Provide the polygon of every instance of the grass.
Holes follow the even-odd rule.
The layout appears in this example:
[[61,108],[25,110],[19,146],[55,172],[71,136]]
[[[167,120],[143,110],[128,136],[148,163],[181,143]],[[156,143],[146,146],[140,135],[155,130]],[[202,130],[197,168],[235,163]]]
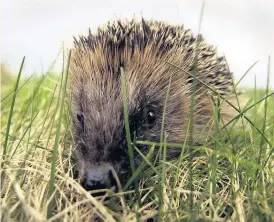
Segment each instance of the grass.
[[[199,146],[187,143],[179,144],[170,144],[166,142],[167,133],[162,130],[160,143],[145,141],[131,141],[129,130],[125,92],[125,76],[122,72],[124,110],[127,129],[127,138],[131,163],[132,176],[124,187],[119,187],[119,193],[114,193],[108,190],[104,196],[94,197],[84,190],[77,181],[73,179],[73,163],[71,159],[73,147],[71,127],[70,94],[67,84],[67,71],[70,63],[64,60],[63,69],[60,75],[54,75],[50,71],[42,76],[32,76],[27,79],[21,77],[24,60],[16,78],[1,88],[1,148],[1,221],[89,221],[96,218],[106,221],[144,221],[152,218],[158,221],[274,221],[274,95],[268,84],[265,89],[258,89],[255,82],[254,88],[245,90],[244,96],[245,102],[240,95],[237,105],[230,103],[239,112],[231,121],[224,126],[219,108],[227,101],[219,95],[213,102],[214,116],[212,117],[217,126],[213,135],[209,135],[209,142]],[[181,158],[171,161],[166,161],[166,151],[171,146],[182,150]],[[138,166],[134,166],[133,157],[134,153],[139,153],[143,158],[143,163]],[[138,148],[138,144],[148,144],[149,150],[147,155],[142,154]],[[159,163],[155,165],[151,155],[157,149],[159,153]],[[191,132],[191,121],[187,130]]]
[[[222,221],[274,221],[274,163],[273,159],[274,129],[274,96],[268,85],[265,89],[259,89],[255,86],[251,89],[246,89],[245,95],[247,103],[240,107],[236,107],[239,113],[230,123],[230,128],[221,128],[221,118],[218,107],[222,105],[222,100],[220,96],[215,105],[214,120],[218,127],[212,137],[213,145],[191,146],[191,154],[189,144],[167,144],[164,131],[162,139],[158,144],[147,141],[134,141],[135,146],[130,147],[143,156],[144,162],[140,165],[132,168],[134,173],[127,186],[116,195],[109,190],[105,196],[96,198],[82,188],[72,177],[73,164],[71,160],[73,145],[71,132],[70,95],[67,86],[67,67],[60,76],[49,73],[39,77],[33,76],[29,79],[20,78],[24,60],[19,73],[12,83],[2,88],[1,109],[2,160],[1,175],[1,216],[3,221],[61,221],[65,220],[76,221],[85,221],[94,218],[110,221],[143,221],[150,218],[167,221]],[[169,146],[177,147],[183,151],[179,159],[167,162],[164,157]],[[160,163],[155,166],[150,155],[157,147],[161,147]],[[150,148],[150,152],[145,157],[138,149],[138,144],[147,144]],[[129,185],[135,183],[134,189]]]

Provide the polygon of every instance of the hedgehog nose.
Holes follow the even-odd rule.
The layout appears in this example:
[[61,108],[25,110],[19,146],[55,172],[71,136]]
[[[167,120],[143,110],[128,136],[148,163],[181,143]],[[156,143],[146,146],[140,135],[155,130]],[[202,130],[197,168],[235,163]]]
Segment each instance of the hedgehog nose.
[[81,184],[85,190],[89,191],[93,190],[104,189],[109,189],[114,187],[115,191],[117,189],[117,185],[111,170],[110,170],[106,173],[102,173],[99,171],[92,171],[88,172],[81,182]]

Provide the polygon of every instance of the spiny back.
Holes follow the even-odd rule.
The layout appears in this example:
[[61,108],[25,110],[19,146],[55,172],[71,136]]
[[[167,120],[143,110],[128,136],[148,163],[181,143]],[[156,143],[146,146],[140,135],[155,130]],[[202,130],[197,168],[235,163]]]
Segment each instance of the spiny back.
[[[98,28],[97,32],[93,33],[90,31],[87,37],[81,36],[79,40],[75,39],[75,45],[76,53],[74,59],[74,65],[83,65],[83,60],[87,60],[87,54],[92,53],[97,59],[97,64],[100,63],[100,68],[103,72],[107,71],[119,77],[119,68],[129,62],[134,55],[139,55],[143,57],[149,54],[156,58],[164,63],[170,57],[175,55],[179,61],[174,61],[181,68],[187,72],[193,73],[195,56],[197,54],[197,77],[203,82],[212,88],[218,93],[225,96],[231,89],[232,84],[231,75],[226,64],[224,57],[217,57],[215,47],[205,43],[201,37],[198,44],[198,38],[194,36],[190,30],[185,30],[182,25],[170,25],[166,23],[157,21],[147,21],[143,19],[141,22],[134,20],[128,21],[119,21],[110,22],[105,26]],[[187,73],[188,83],[193,82],[191,77]],[[95,60],[93,57],[88,59]],[[203,85],[197,84],[201,87]]]

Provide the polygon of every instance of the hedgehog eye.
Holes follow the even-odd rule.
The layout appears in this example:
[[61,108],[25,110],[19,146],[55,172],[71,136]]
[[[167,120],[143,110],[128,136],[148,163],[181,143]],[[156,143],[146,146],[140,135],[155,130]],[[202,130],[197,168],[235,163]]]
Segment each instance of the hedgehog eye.
[[83,125],[84,125],[84,117],[83,113],[77,113],[77,118],[79,122]]
[[154,112],[150,110],[150,111],[147,112],[147,123],[150,125],[154,124],[154,123],[156,119],[155,113]]

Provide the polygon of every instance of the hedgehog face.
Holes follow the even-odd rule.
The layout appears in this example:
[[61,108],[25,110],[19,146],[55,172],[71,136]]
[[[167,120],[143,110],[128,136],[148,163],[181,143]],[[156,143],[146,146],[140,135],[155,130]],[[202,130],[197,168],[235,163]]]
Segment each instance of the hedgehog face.
[[[164,131],[168,134],[167,142],[183,142],[186,133],[190,112],[191,96],[195,88],[195,104],[193,118],[193,134],[200,133],[212,116],[212,109],[207,88],[200,84],[195,84],[187,73],[193,70],[195,51],[197,52],[198,59],[196,70],[197,77],[208,86],[223,95],[228,92],[231,85],[230,75],[224,59],[216,57],[215,49],[202,41],[196,51],[196,39],[189,30],[184,30],[182,26],[171,26],[164,23],[153,21],[146,21],[138,22],[134,20],[130,22],[115,21],[104,28],[99,28],[97,33],[76,39],[69,72],[71,84],[72,100],[73,127],[75,142],[75,153],[83,186],[87,189],[110,187],[116,182],[113,178],[115,171],[123,184],[129,176],[130,169],[125,134],[125,126],[122,100],[120,67],[124,68],[127,90],[128,112],[131,136],[139,140],[147,140],[159,142],[161,133],[164,106],[166,110],[165,114]],[[179,154],[178,150],[169,148],[167,152],[169,157],[174,157]],[[148,152],[147,147],[141,146],[139,150],[145,154]],[[135,153],[135,161],[138,165],[142,159]]]
[[[76,145],[75,152],[77,158],[80,175],[83,187],[88,190],[102,188],[109,188],[115,185],[114,172],[118,175],[121,182],[124,183],[129,176],[130,170],[127,143],[125,133],[125,127],[122,98],[121,90],[121,80],[113,78],[106,80],[103,78],[97,79],[94,76],[93,80],[82,84],[82,88],[73,91],[74,97],[73,104],[74,108],[73,125]],[[135,82],[128,78],[127,85],[128,111],[130,130],[132,139],[143,140],[147,140],[159,142],[160,138],[163,118],[163,110],[168,87],[169,81],[154,84],[147,81]],[[171,91],[170,98],[167,103],[165,120],[166,130],[169,134],[170,140],[175,140],[179,138],[178,134],[182,133],[184,122],[183,113],[188,101],[179,97]],[[131,67],[131,63],[125,63],[125,70],[126,76],[129,77],[133,75],[127,67]],[[147,146],[137,146],[145,156],[148,151]],[[142,158],[135,152],[135,163],[140,164]],[[103,82],[107,83],[105,87],[97,86]],[[171,81],[174,87],[179,81]],[[172,76],[174,71],[168,70]],[[105,75],[110,76],[102,73],[101,78]]]

